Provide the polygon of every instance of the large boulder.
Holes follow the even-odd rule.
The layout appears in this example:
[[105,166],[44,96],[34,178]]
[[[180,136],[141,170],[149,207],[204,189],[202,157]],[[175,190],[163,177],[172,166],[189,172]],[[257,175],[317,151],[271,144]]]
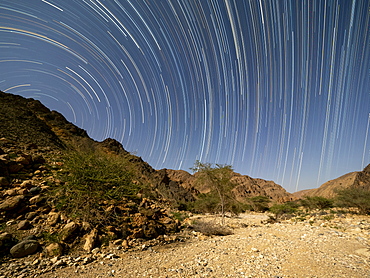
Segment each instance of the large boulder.
[[19,258],[27,256],[36,252],[39,246],[39,243],[35,240],[25,240],[13,246],[10,250],[11,255],[16,258]]

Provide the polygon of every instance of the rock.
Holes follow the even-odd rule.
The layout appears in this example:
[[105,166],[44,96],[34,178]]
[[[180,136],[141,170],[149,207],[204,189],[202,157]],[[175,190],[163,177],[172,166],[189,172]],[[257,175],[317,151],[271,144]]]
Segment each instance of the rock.
[[0,235],[0,249],[3,249],[4,247],[5,246],[12,241],[12,235],[6,232],[5,232],[1,234]]
[[59,259],[59,257],[57,256],[50,259],[51,264],[52,263],[55,264]]
[[39,194],[41,192],[41,188],[37,186],[36,187],[32,187],[29,191],[29,193],[34,194]]
[[13,174],[14,173],[18,173],[23,167],[23,165],[12,161],[12,163],[11,161],[8,165],[8,168],[9,172]]
[[21,187],[24,188],[31,189],[33,186],[33,181],[31,180],[26,180],[21,183]]
[[129,247],[129,245],[127,239],[126,239],[124,240],[123,240],[122,244],[121,244],[123,248],[128,249]]
[[9,189],[5,191],[3,195],[4,196],[13,196],[17,195],[17,190],[15,189]]
[[35,218],[37,216],[37,212],[33,212],[35,211],[27,213],[25,217],[27,220],[31,220]]
[[25,240],[13,246],[10,250],[11,255],[16,258],[20,258],[32,254],[36,252],[39,246],[39,243],[35,240]]
[[84,258],[82,262],[83,266],[84,265],[88,264],[94,261],[94,258],[90,256],[85,258]]
[[17,157],[15,160],[16,162],[21,164],[24,165],[28,165],[30,164],[30,160],[29,160],[25,157],[23,156],[19,156],[21,157]]
[[115,245],[121,245],[123,243],[123,239],[116,239],[118,240],[114,240],[113,243]]
[[8,211],[12,210],[16,208],[21,204],[25,197],[23,196],[25,195],[16,195],[18,196],[11,197],[7,199],[0,204],[0,211]]
[[33,162],[36,164],[44,164],[46,162],[43,156],[41,155],[37,155],[33,157]]
[[22,220],[24,221],[20,221],[17,226],[17,229],[20,230],[28,230],[26,229],[30,228],[31,225],[29,221],[27,220]]
[[72,221],[65,225],[61,232],[61,240],[64,241],[70,239],[74,232],[78,229],[79,225],[76,223]]
[[29,192],[27,188],[22,188],[18,190],[17,191],[17,195],[25,195]]
[[98,239],[98,230],[95,228],[87,235],[85,243],[83,247],[84,250],[88,252],[92,252],[90,251],[95,247],[97,239]]
[[32,205],[36,205],[42,202],[44,199],[41,195],[36,195],[29,199],[29,203]]
[[45,249],[45,251],[46,255],[51,257],[53,256],[55,256],[53,257],[62,255],[63,251],[63,248],[61,244],[57,243],[50,243]]
[[9,184],[9,182],[6,177],[0,177],[0,186],[8,186]]
[[50,212],[48,216],[47,222],[50,226],[54,226],[55,225],[59,222],[60,218],[60,213],[56,212]]
[[6,160],[5,162],[2,158],[1,160],[1,154],[0,157],[0,176],[4,177],[5,175],[5,177],[9,175],[8,169],[6,164]]

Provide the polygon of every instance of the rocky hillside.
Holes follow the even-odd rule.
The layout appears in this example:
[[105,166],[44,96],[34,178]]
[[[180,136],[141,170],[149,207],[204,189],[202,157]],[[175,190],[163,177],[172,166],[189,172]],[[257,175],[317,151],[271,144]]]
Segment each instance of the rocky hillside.
[[[150,184],[156,191],[161,196],[174,203],[193,201],[196,196],[199,192],[194,183],[195,177],[185,171],[165,169],[159,170],[154,170],[149,164],[145,162],[139,157],[130,154],[124,149],[120,143],[112,139],[107,139],[102,142],[97,142],[88,137],[87,133],[66,120],[63,115],[55,111],[51,111],[38,101],[31,99],[26,99],[20,96],[4,93],[0,91],[0,117],[5,120],[0,122],[0,136],[20,143],[26,146],[30,144],[34,144],[40,147],[56,150],[64,150],[70,148],[74,148],[79,145],[92,146],[103,150],[108,153],[119,154],[129,158],[137,177],[144,183]],[[268,197],[275,202],[285,202],[294,198],[291,194],[285,191],[281,186],[276,184],[272,181],[266,181],[262,179],[255,179],[235,173],[234,180],[238,185],[234,192],[237,198],[242,201],[244,198],[262,195]]]
[[333,180],[331,180],[321,185],[319,188],[300,191],[293,194],[295,197],[300,198],[307,196],[319,196],[327,198],[332,198],[336,196],[336,192],[338,189],[352,187],[357,187],[370,188],[370,163],[363,171],[355,172],[348,173],[344,175]]
[[[200,191],[195,182],[197,177],[186,172],[166,169],[156,170],[140,158],[127,152],[118,141],[109,138],[101,142],[97,142],[90,138],[85,131],[69,122],[58,112],[49,110],[38,101],[0,92],[0,256],[22,257],[35,252],[41,252],[46,256],[53,256],[77,249],[91,251],[95,246],[116,241],[125,248],[139,244],[143,240],[157,240],[160,236],[176,232],[179,228],[180,222],[174,218],[173,209],[185,203],[195,201]],[[247,198],[260,195],[269,197],[273,202],[283,202],[293,199],[292,195],[288,193],[280,186],[271,181],[255,179],[235,173],[233,179],[238,184],[234,189],[235,196],[241,201]]]

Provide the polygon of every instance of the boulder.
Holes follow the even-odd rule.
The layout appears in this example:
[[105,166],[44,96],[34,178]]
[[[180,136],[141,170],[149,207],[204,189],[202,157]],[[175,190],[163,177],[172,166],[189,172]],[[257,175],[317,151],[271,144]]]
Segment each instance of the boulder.
[[63,228],[60,234],[61,234],[61,240],[64,241],[65,241],[71,238],[74,232],[78,229],[79,225],[75,222],[72,221],[72,222],[67,223]]
[[26,180],[21,183],[21,188],[25,188],[30,189],[33,187],[33,181],[31,180]]
[[3,250],[11,241],[12,243],[12,235],[6,232],[5,232],[1,234],[0,235],[0,249]]
[[25,195],[16,195],[18,196],[14,196],[7,199],[0,204],[0,211],[8,211],[12,210],[16,208],[21,204],[25,197],[23,196]]
[[17,226],[17,229],[20,230],[26,230],[30,228],[31,226],[30,222],[27,220],[23,220],[19,222]]
[[58,256],[62,255],[63,252],[63,248],[61,244],[57,243],[51,243],[45,248],[45,252],[47,256],[52,257]]
[[10,250],[11,255],[16,258],[19,258],[27,256],[36,252],[39,246],[39,243],[35,240],[25,240],[13,246]]
[[9,184],[9,182],[6,177],[0,177],[0,186],[8,186]]
[[56,212],[52,212],[54,211],[50,212],[47,219],[47,223],[51,226],[53,226],[57,224],[59,222],[60,218],[60,213]]
[[83,248],[85,250],[88,252],[91,252],[95,246],[98,238],[98,231],[95,227],[86,237],[86,240],[84,245]]

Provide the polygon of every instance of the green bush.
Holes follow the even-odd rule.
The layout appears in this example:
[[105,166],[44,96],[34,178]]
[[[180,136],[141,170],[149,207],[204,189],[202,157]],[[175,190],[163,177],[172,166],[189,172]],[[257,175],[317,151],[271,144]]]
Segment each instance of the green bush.
[[198,199],[194,202],[192,206],[192,210],[197,213],[214,213],[218,211],[219,211],[219,201],[218,197],[215,193],[211,192],[213,193],[204,193],[197,195]]
[[[187,206],[189,210],[195,213],[209,213],[213,214],[221,211],[221,205],[218,196],[216,192],[210,192],[208,193],[202,193],[197,196],[198,199]],[[237,201],[229,196],[224,200],[224,211],[236,215],[240,214],[246,210],[246,205]]]
[[311,196],[313,197],[308,196],[301,200],[300,201],[301,205],[309,209],[320,209],[320,210],[329,208],[333,207],[333,200],[329,199],[319,196]]
[[142,187],[140,185],[133,183],[133,176],[125,159],[120,156],[107,154],[102,152],[98,152],[74,151],[65,156],[63,171],[60,178],[64,182],[64,186],[59,186],[50,191],[49,198],[56,208],[65,212],[70,216],[95,224],[110,221],[114,215],[114,211],[108,211],[103,208],[102,204],[106,204],[115,201],[121,201],[125,198],[131,199],[135,199],[137,194]]
[[254,196],[256,197],[252,197],[247,200],[247,204],[250,206],[251,210],[258,212],[263,212],[268,210],[269,208],[268,204],[270,203],[270,199],[268,197],[264,196]]
[[290,205],[292,204],[286,203],[284,204],[276,204],[271,207],[270,207],[269,211],[273,213],[275,217],[276,220],[281,218],[284,216],[288,216],[295,213],[297,210],[298,209],[294,207]]
[[370,214],[370,189],[359,187],[350,187],[348,188],[343,189],[336,191],[337,195],[335,200],[335,204],[340,207],[346,207],[348,208],[350,207],[357,208],[361,214]]

